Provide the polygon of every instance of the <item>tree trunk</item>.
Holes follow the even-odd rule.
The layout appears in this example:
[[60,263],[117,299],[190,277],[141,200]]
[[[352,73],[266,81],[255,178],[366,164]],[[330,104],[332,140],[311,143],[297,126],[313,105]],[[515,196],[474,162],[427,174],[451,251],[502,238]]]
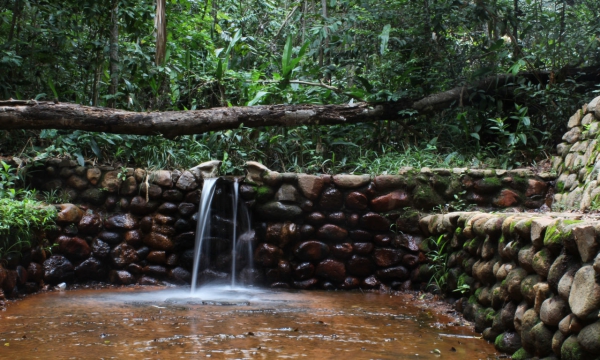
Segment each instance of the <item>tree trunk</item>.
[[156,13],[155,19],[156,39],[156,48],[155,61],[157,66],[161,66],[163,63],[165,58],[166,52],[167,30],[166,26],[165,5],[166,7],[165,0],[157,0]]
[[9,45],[12,41],[14,33],[15,27],[17,23],[21,13],[21,0],[15,0],[12,17],[11,24],[8,36],[7,42]]
[[118,49],[119,34],[118,19],[118,0],[113,0],[113,4],[111,14],[110,46],[110,52],[109,56],[110,62],[110,80],[109,95],[113,95],[112,96],[108,103],[109,107],[114,108],[116,103],[115,99],[118,89],[118,68],[119,64]]
[[82,106],[78,104],[11,100],[9,101],[0,101],[0,130],[23,129],[62,129],[109,132],[113,133],[147,135],[163,134],[167,137],[189,134],[197,134],[213,131],[238,128],[242,125],[246,127],[344,124],[398,118],[398,111],[411,105],[398,103],[382,105],[373,105],[362,103],[353,106],[343,105],[279,105],[244,107],[229,107],[190,111],[150,112],[139,113],[107,108]]
[[[327,25],[327,0],[321,0],[322,8],[322,15],[325,26],[324,25],[325,33],[325,37],[323,40],[323,44],[321,45],[319,61],[319,65],[321,68],[325,65],[329,65],[330,64],[329,60],[323,60],[328,58],[328,54],[324,54],[329,51],[329,31]],[[329,72],[325,71],[324,74],[325,81],[329,82],[330,79]]]

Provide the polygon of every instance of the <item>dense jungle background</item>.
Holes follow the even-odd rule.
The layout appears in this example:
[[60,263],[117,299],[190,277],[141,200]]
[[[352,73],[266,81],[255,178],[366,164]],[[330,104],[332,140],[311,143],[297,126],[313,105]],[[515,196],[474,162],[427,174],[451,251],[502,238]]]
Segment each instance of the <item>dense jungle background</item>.
[[[133,165],[151,168],[185,168],[210,159],[223,160],[223,173],[240,174],[244,161],[257,160],[274,170],[319,173],[393,173],[403,166],[431,166],[514,167],[535,164],[548,158],[564,131],[568,116],[600,90],[600,2],[593,0],[455,0],[327,0],[315,1],[259,0],[219,0],[89,1],[0,0],[0,98],[50,100],[141,111],[189,110],[222,106],[269,104],[344,104],[354,102],[390,103],[437,94],[463,85],[468,90],[446,108],[425,114],[408,109],[397,119],[351,125],[245,128],[166,139],[160,136],[140,136],[57,130],[1,132],[0,153],[17,158],[20,165],[58,156],[120,166]],[[509,79],[500,84],[493,79]]]

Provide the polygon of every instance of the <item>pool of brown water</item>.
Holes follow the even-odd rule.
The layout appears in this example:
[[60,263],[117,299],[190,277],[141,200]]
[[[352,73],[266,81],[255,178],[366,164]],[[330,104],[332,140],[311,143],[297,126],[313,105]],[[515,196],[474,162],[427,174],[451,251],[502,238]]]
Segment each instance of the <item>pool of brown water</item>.
[[240,359],[306,358],[313,359],[496,359],[494,346],[479,338],[470,326],[461,325],[461,320],[445,313],[444,307],[428,306],[412,294],[395,295],[357,292],[280,291],[256,290],[204,289],[192,298],[188,289],[154,290],[128,288],[119,290],[79,290],[45,293],[31,296],[10,306],[0,314],[0,359],[7,359],[127,359],[195,359],[199,358]]

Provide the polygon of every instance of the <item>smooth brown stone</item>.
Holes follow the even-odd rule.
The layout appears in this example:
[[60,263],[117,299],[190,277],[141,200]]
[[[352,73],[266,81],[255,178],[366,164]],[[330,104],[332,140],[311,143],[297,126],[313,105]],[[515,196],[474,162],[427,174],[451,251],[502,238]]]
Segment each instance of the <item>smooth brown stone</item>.
[[375,249],[373,257],[377,266],[384,267],[389,267],[398,264],[402,261],[402,257],[404,254],[401,250],[397,249],[387,248],[383,248],[381,249]]
[[367,276],[372,274],[374,268],[373,261],[367,257],[357,255],[353,255],[347,262],[347,269],[350,274],[361,277]]
[[361,217],[361,226],[368,230],[385,232],[383,231],[389,231],[390,225],[390,221],[384,217],[378,214],[370,212]]
[[358,192],[352,192],[347,195],[345,203],[347,208],[357,210],[362,210],[366,209],[368,205],[368,201],[367,196],[362,193]]
[[334,257],[342,260],[347,259],[352,255],[353,249],[352,245],[349,243],[344,243],[340,244],[336,244],[331,247],[331,252]]
[[362,255],[366,255],[370,254],[373,250],[374,247],[372,243],[368,242],[355,242],[353,245],[354,252],[357,254]]
[[306,261],[311,261],[320,260],[326,258],[329,253],[329,249],[328,245],[322,242],[312,240],[300,243],[294,251],[295,255],[300,259]]
[[317,237],[320,239],[332,241],[342,241],[348,237],[348,231],[336,225],[330,224],[326,224],[319,228],[317,232]]
[[376,212],[385,212],[405,207],[410,205],[410,200],[408,195],[405,191],[401,190],[397,190],[390,193],[376,198],[371,201],[371,209]]
[[319,201],[319,205],[322,209],[327,210],[338,210],[342,208],[344,201],[342,194],[338,189],[333,188],[329,188],[324,190]]
[[346,271],[344,263],[334,259],[326,259],[319,263],[316,268],[316,276],[325,279],[335,282],[343,282],[346,276]]

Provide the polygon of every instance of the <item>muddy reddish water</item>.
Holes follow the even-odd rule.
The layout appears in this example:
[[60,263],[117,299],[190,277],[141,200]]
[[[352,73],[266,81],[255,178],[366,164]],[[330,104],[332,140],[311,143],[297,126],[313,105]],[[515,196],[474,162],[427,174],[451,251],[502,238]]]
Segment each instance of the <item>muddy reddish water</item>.
[[189,290],[148,290],[139,288],[116,290],[79,290],[39,294],[10,305],[6,311],[0,313],[0,359],[196,359],[200,358],[233,359],[264,359],[287,358],[330,359],[494,359],[494,346],[477,337],[470,326],[459,325],[456,318],[444,314],[441,307],[427,307],[412,294],[388,295],[354,292],[290,292],[214,290],[204,290],[196,297],[190,297]]

